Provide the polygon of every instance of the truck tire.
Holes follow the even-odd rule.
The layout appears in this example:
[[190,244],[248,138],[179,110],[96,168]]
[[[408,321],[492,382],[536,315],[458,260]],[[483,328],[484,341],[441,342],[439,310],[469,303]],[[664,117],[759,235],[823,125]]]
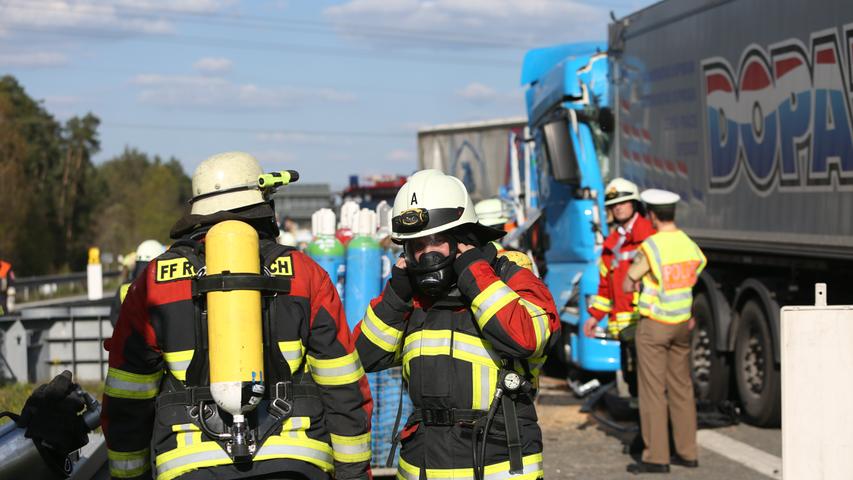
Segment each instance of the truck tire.
[[740,313],[740,319],[735,346],[735,372],[738,391],[743,407],[743,412],[747,421],[758,426],[767,427],[779,426],[781,422],[781,383],[780,366],[774,362],[772,339],[766,314],[758,302],[751,300],[745,304]]
[[691,336],[691,366],[693,382],[697,400],[708,402],[714,404],[725,401],[728,397],[730,378],[730,366],[727,356],[716,349],[717,331],[717,325],[707,295],[699,294],[694,298],[693,309],[693,314],[696,324]]

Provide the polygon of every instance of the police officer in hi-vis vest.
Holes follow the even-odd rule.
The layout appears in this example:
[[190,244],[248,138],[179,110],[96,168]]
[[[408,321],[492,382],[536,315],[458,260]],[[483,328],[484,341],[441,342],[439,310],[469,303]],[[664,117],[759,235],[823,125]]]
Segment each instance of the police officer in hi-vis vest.
[[[642,281],[638,306],[641,317],[636,334],[638,361],[639,404],[642,435],[645,445],[641,461],[626,468],[631,473],[667,473],[670,469],[670,463],[692,468],[698,467],[696,437],[696,414],[689,359],[692,318],[692,289],[706,264],[706,258],[698,246],[674,224],[676,205],[680,198],[676,193],[651,188],[641,193],[641,198],[649,209],[650,218],[657,232],[642,243],[623,283],[624,291],[636,291]],[[671,420],[675,452],[670,456],[668,425],[668,411]]]

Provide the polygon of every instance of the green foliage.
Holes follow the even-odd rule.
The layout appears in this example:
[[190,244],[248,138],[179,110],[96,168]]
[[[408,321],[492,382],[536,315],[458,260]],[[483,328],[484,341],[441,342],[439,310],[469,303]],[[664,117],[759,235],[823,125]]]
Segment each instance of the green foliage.
[[166,242],[170,227],[179,216],[190,195],[190,182],[177,159],[162,160],[131,149],[99,166],[93,165],[92,158],[100,149],[98,130],[101,121],[92,112],[60,123],[38,102],[31,98],[14,77],[0,77],[0,207],[4,208],[0,220],[0,258],[11,261],[18,276],[82,270],[85,266],[88,247],[98,245],[103,252],[119,253],[132,251],[144,239],[153,238]]
[[190,181],[177,160],[173,158],[165,162],[156,156],[152,159],[135,149],[126,149],[122,154],[104,163],[99,169],[100,176],[105,188],[105,206],[98,218],[97,243],[104,251],[121,252],[133,251],[141,241],[151,238],[164,242],[168,241],[170,228],[182,214],[191,195]]

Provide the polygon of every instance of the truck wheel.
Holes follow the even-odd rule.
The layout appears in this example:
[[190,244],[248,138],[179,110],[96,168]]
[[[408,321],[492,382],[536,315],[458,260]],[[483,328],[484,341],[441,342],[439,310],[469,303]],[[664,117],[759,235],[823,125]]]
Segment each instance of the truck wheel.
[[728,398],[729,382],[729,362],[725,354],[717,351],[716,346],[717,333],[715,320],[707,296],[699,293],[694,300],[693,307],[693,313],[696,324],[691,337],[691,364],[694,387],[697,399],[713,403],[722,402]]
[[735,344],[735,367],[736,381],[745,416],[748,421],[758,426],[769,427],[781,425],[781,385],[780,366],[774,362],[772,340],[767,318],[761,306],[756,301],[748,301],[740,312],[740,323]]

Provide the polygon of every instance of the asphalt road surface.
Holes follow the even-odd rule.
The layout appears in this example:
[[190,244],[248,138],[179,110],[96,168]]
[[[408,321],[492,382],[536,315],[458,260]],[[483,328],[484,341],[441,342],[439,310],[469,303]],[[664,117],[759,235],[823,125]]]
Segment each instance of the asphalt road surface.
[[[546,479],[628,479],[637,477],[626,472],[625,467],[633,461],[632,457],[623,451],[623,446],[630,441],[632,434],[619,431],[581,411],[581,404],[560,386],[560,381],[547,381],[537,404],[537,411],[543,431]],[[760,429],[744,424],[699,431],[699,469],[690,469],[673,466],[670,475],[663,478],[763,480],[770,478],[781,478],[781,429]],[[644,478],[661,478],[661,475],[643,475]]]

